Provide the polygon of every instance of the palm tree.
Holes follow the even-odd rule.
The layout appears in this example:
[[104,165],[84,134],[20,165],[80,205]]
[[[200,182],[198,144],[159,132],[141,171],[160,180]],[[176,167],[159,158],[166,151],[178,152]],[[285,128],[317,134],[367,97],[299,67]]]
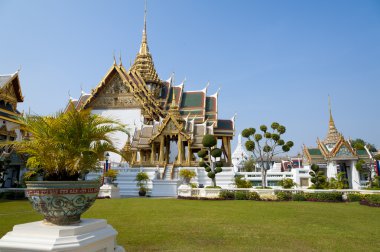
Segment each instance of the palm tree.
[[88,109],[78,111],[74,109],[65,113],[59,112],[52,116],[28,116],[24,118],[20,118],[26,131],[30,133],[31,137],[19,142],[12,142],[19,153],[23,153],[28,155],[27,166],[30,170],[29,175],[42,171],[42,174],[45,180],[78,180],[79,177],[98,168],[98,161],[103,159],[106,151],[114,152],[122,155],[113,145],[110,134],[120,131],[127,133],[125,126],[118,122],[109,118],[105,118],[91,113]]

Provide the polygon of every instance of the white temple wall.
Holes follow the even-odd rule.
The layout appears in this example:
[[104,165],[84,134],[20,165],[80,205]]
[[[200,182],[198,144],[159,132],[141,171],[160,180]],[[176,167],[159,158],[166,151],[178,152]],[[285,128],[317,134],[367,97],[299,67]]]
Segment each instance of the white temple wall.
[[337,174],[337,166],[335,162],[332,161],[327,163],[327,178],[336,178]]
[[[140,128],[142,124],[141,119],[142,115],[141,110],[142,109],[136,108],[134,109],[106,109],[102,110],[98,109],[93,109],[92,112],[94,114],[120,121],[121,123],[125,125],[132,138],[135,128]],[[116,132],[118,133],[112,134],[112,138],[115,146],[119,149],[123,148],[128,138],[127,134],[120,132]],[[120,162],[121,158],[118,154],[114,153],[110,153],[110,161],[116,162]]]
[[356,165],[356,161],[351,161],[350,167],[351,171],[351,177],[352,185],[352,189],[360,189],[360,177],[359,173],[356,168],[355,165]]

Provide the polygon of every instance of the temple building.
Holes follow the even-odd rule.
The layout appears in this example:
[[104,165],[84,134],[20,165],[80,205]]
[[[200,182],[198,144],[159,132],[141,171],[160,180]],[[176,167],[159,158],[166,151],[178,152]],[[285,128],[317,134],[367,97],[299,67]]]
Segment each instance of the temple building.
[[306,165],[317,164],[324,173],[328,179],[335,178],[339,172],[344,172],[350,188],[355,189],[359,189],[367,183],[365,175],[358,172],[355,165],[359,159],[363,159],[367,164],[371,165],[373,162],[371,158],[371,153],[367,150],[357,150],[352,147],[350,141],[346,140],[342,134],[338,132],[332,114],[330,105],[330,115],[328,132],[324,140],[317,139],[317,147],[312,147],[312,148],[304,146],[303,150],[305,159],[304,162]]
[[[124,134],[114,136],[116,146],[125,153],[126,161],[133,167],[154,167],[179,166],[194,167],[198,166],[196,153],[202,148],[202,139],[205,134],[214,134],[218,140],[218,144],[223,151],[222,159],[227,167],[231,165],[231,142],[235,131],[234,119],[220,119],[218,113],[218,92],[208,96],[208,84],[204,89],[196,91],[185,91],[185,82],[175,86],[173,75],[166,81],[161,79],[157,73],[148,45],[146,23],[146,11],[144,17],[144,26],[140,48],[131,67],[127,70],[122,63],[121,58],[118,64],[114,58],[114,62],[104,77],[89,95],[83,91],[79,99],[71,99],[65,109],[91,109],[93,113],[117,119],[128,127],[130,138]],[[120,156],[111,153],[111,161],[120,162]]]
[[[22,140],[24,132],[18,118],[21,114],[17,108],[17,104],[24,101],[24,98],[22,94],[19,77],[19,73],[18,71],[12,74],[0,75],[0,141],[13,141]],[[25,167],[25,163],[23,157],[19,155],[13,150],[11,145],[0,148],[0,160],[3,165],[3,172],[0,168],[0,187],[16,187],[21,179]]]

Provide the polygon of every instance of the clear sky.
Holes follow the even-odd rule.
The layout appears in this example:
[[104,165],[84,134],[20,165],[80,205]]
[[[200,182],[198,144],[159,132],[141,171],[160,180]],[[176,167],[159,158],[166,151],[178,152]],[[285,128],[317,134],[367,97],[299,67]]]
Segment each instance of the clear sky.
[[[210,81],[209,94],[214,93],[220,86],[219,113],[221,118],[230,118],[237,112],[237,133],[247,127],[255,127],[277,121],[287,127],[286,138],[295,141],[294,153],[300,152],[302,144],[315,147],[317,137],[324,138],[328,127],[328,95],[331,96],[333,114],[337,128],[347,138],[362,138],[380,147],[380,114],[379,110],[380,84],[380,1],[321,0],[315,1],[294,0],[262,1],[148,0],[148,43],[160,78],[166,80],[173,71],[178,85],[186,76],[185,90],[200,90]],[[8,1],[0,0],[0,74],[14,73],[21,65],[20,77],[25,101],[19,109],[45,115],[64,108],[69,96],[78,97],[82,88],[88,92],[97,85],[113,63],[113,51],[118,56],[120,51],[125,66],[134,59],[140,44],[143,25],[144,0],[134,1]]]

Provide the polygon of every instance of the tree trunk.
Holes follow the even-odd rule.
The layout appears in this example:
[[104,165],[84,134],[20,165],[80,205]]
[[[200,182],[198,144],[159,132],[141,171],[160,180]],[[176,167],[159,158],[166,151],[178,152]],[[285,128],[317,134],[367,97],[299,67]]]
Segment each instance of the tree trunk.
[[265,168],[263,166],[262,169],[262,188],[264,189],[266,186],[265,172]]
[[215,176],[212,180],[213,187],[216,187],[216,181]]

